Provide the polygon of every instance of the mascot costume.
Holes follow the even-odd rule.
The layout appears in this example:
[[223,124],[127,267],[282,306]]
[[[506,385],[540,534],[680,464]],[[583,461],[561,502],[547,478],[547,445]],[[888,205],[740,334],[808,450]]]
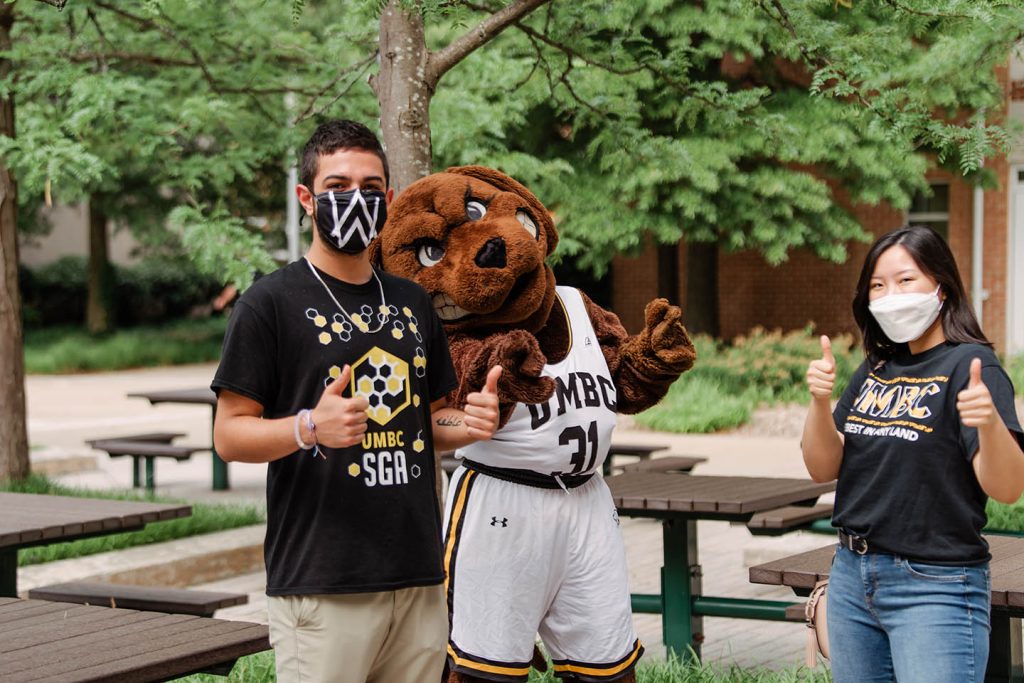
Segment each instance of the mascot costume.
[[430,295],[447,332],[460,386],[449,395],[449,405],[461,407],[495,364],[504,367],[498,385],[502,426],[492,439],[460,449],[461,465],[451,478],[446,509],[445,563],[450,625],[448,664],[451,682],[526,681],[538,632],[553,661],[556,675],[569,681],[635,681],[634,665],[643,652],[633,627],[624,546],[613,501],[601,475],[617,412],[636,413],[658,402],[677,377],[692,366],[696,355],[677,308],[661,298],[647,304],[643,332],[630,336],[613,313],[601,309],[575,288],[557,286],[546,260],[559,240],[550,213],[523,184],[491,168],[471,166],[452,168],[414,182],[397,197],[370,255],[384,270],[417,281]]

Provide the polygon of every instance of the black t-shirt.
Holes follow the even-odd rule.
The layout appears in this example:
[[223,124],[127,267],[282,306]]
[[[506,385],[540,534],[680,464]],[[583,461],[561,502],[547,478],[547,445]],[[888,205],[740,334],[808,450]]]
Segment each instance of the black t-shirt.
[[344,449],[321,448],[326,460],[301,449],[269,464],[267,486],[268,518],[265,552],[268,595],[368,592],[442,583],[441,522],[436,494],[430,404],[455,387],[455,376],[444,331],[424,290],[410,281],[380,272],[389,319],[377,333],[380,292],[375,278],[358,287],[318,272],[341,305],[359,321],[370,321],[365,333],[332,300],[303,259],[257,281],[236,303],[227,331],[221,361],[212,384],[213,390],[227,389],[261,403],[265,419],[292,416],[317,404],[324,388],[348,363],[354,372],[346,396],[354,389],[370,401],[368,428],[362,444]]
[[990,556],[981,532],[986,522],[985,507],[987,497],[978,482],[971,463],[979,448],[978,429],[962,425],[956,406],[958,393],[968,385],[970,363],[975,356],[982,360],[982,378],[1004,423],[1020,439],[1021,428],[1016,417],[1012,384],[990,347],[973,344],[955,344],[946,342],[914,356],[908,350],[871,371],[866,362],[858,368],[834,410],[834,422],[845,438],[832,524],[866,538],[873,549],[933,564],[969,564],[987,561]]

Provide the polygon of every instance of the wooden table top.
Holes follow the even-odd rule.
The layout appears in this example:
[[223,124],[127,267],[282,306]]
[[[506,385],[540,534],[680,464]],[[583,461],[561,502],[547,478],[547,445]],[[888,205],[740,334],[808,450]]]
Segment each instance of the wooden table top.
[[653,516],[665,516],[669,513],[677,513],[683,516],[745,519],[757,512],[800,502],[813,502],[821,495],[835,490],[835,482],[818,484],[808,479],[762,478],[731,476],[705,476],[699,475],[679,476],[658,472],[630,472],[605,478],[620,514],[649,514]]
[[163,680],[185,675],[250,654],[270,649],[267,627],[263,625],[198,617],[35,600],[0,598],[0,680],[11,683],[44,680],[52,682],[115,681],[120,682]]
[[17,493],[0,493],[0,547],[22,547],[66,540],[86,536],[138,529],[151,522],[191,516],[191,505],[171,504]]
[[[1024,608],[1024,537],[986,535],[992,556],[990,567],[992,579],[992,605],[996,607]],[[834,543],[825,547],[751,567],[749,571],[749,578],[752,583],[788,586],[797,589],[811,589],[818,580],[828,577],[836,544]]]
[[215,392],[208,387],[197,387],[193,388],[172,390],[163,390],[147,392],[133,392],[126,395],[130,397],[146,398],[152,404],[163,403],[201,404],[215,406],[218,401]]

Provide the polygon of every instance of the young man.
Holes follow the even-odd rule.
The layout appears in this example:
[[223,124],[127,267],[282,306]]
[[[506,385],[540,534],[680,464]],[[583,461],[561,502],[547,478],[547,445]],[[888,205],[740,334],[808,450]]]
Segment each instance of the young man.
[[383,224],[390,197],[386,156],[375,136],[366,127],[348,120],[321,124],[304,148],[298,197],[314,224],[312,245],[305,258],[259,280],[236,302],[213,387],[219,393],[214,437],[218,453],[227,461],[268,462],[268,523],[265,551],[271,641],[275,650],[278,681],[420,682],[440,679],[447,634],[439,511],[435,490],[434,448],[449,449],[492,436],[499,419],[495,386],[502,369],[495,367],[463,412],[445,407],[445,395],[456,383],[446,339],[427,294],[416,283],[373,270],[365,250]]

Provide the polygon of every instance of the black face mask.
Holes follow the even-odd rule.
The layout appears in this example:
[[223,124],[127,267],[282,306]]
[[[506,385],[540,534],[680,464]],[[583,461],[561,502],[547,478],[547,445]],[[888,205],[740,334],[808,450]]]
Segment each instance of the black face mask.
[[377,235],[386,220],[387,214],[385,194],[379,191],[362,191],[356,189],[342,192],[336,191],[326,191],[315,196],[315,206],[314,219],[321,238],[329,245],[340,252],[348,254],[358,254],[365,250]]

